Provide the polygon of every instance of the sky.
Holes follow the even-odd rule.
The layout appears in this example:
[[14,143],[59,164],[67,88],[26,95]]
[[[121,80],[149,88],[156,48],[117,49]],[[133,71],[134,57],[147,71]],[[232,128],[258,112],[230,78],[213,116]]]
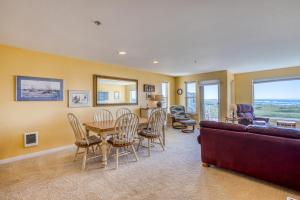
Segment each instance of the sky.
[[[300,101],[300,80],[285,80],[283,81],[278,81],[259,83],[255,83],[254,86],[254,99],[299,99]],[[217,99],[218,97],[218,85],[206,85],[204,91],[204,93],[205,99]],[[189,93],[195,91],[196,84],[189,84],[187,89]]]
[[287,80],[283,81],[278,81],[262,83],[255,83],[254,86],[254,99],[300,99],[300,80]]
[[218,88],[219,87],[216,83],[216,85],[208,85],[204,86],[204,98],[207,99],[218,99],[218,93],[219,95]]
[[[204,95],[205,99],[218,99],[218,86],[217,84],[215,85],[205,85],[204,88]],[[190,93],[194,93],[196,90],[196,84],[194,83],[192,83],[187,85],[187,92]]]

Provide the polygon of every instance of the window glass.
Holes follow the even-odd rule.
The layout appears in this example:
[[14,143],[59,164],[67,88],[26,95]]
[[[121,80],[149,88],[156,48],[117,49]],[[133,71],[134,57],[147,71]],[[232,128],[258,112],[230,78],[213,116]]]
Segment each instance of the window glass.
[[253,92],[254,96],[253,100],[255,113],[256,116],[261,116],[273,118],[292,119],[300,119],[300,79],[284,79],[286,80],[262,81],[263,82],[255,81],[253,87],[254,91]]
[[196,82],[187,82],[186,85],[186,111],[190,113],[196,113]]

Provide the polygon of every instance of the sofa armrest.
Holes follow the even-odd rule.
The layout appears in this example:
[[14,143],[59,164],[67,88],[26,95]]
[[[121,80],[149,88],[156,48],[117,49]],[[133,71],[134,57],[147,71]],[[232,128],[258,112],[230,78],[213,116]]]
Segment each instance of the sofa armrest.
[[255,117],[255,120],[260,121],[266,121],[264,122],[269,123],[269,121],[270,119],[266,117]]

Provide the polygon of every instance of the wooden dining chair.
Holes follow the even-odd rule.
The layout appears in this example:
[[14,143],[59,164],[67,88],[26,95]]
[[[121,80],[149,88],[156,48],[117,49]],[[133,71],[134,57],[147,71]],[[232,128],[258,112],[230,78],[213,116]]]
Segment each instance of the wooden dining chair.
[[[102,140],[97,136],[95,135],[87,136],[86,132],[83,130],[81,126],[77,117],[72,113],[69,113],[67,114],[68,120],[72,128],[75,135],[75,140],[76,138],[75,144],[77,147],[74,158],[74,162],[76,159],[78,154],[82,153],[84,154],[82,164],[82,169],[84,170],[85,168],[87,159],[96,158],[94,157],[98,157],[101,155],[98,155],[91,157],[88,158],[89,154],[89,148],[92,147],[94,155],[95,155],[95,151],[93,147],[96,146],[98,146],[100,150],[100,145],[102,144]],[[85,150],[83,152],[79,152],[81,148]]]
[[108,110],[104,109],[99,109],[94,115],[94,121],[98,122],[101,121],[113,121],[113,117],[112,113]]
[[117,119],[123,115],[126,114],[131,113],[131,110],[127,108],[119,108],[116,112],[116,119]]
[[[109,145],[108,155],[110,155],[110,153],[113,148],[117,150],[115,155],[116,161],[116,168],[118,168],[119,162],[119,157],[122,156],[126,155],[126,157],[129,153],[133,153],[135,157],[136,161],[138,161],[138,157],[136,153],[136,151],[133,145],[134,143],[135,135],[136,135],[139,123],[139,118],[136,114],[130,113],[129,114],[125,114],[120,117],[116,120],[115,127],[115,134],[113,134],[111,138],[107,141],[110,146]],[[119,149],[122,149],[123,147],[123,152],[119,152]],[[131,148],[132,152],[129,151],[129,148]]]
[[148,141],[148,147],[147,145],[148,151],[148,155],[151,156],[151,144],[155,144],[154,143],[155,140],[159,140],[159,142],[163,150],[165,150],[162,140],[162,133],[164,125],[165,125],[167,113],[162,109],[156,109],[156,110],[152,112],[150,117],[148,123],[147,127],[138,132],[139,139],[139,143],[137,148],[137,152],[144,138],[146,138]]

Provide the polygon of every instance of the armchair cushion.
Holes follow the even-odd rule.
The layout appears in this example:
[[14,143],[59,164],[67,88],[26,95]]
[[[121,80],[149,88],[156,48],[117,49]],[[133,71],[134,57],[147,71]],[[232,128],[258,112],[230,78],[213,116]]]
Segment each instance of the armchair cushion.
[[269,118],[259,117],[255,117],[254,112],[253,106],[250,104],[237,104],[237,110],[238,122],[239,124],[248,125],[252,124],[265,125],[269,123]]
[[174,118],[172,119],[176,121],[185,120],[189,120],[190,118],[190,117],[185,111],[185,107],[180,105],[173,105],[175,106],[171,106],[170,109],[171,117]]

